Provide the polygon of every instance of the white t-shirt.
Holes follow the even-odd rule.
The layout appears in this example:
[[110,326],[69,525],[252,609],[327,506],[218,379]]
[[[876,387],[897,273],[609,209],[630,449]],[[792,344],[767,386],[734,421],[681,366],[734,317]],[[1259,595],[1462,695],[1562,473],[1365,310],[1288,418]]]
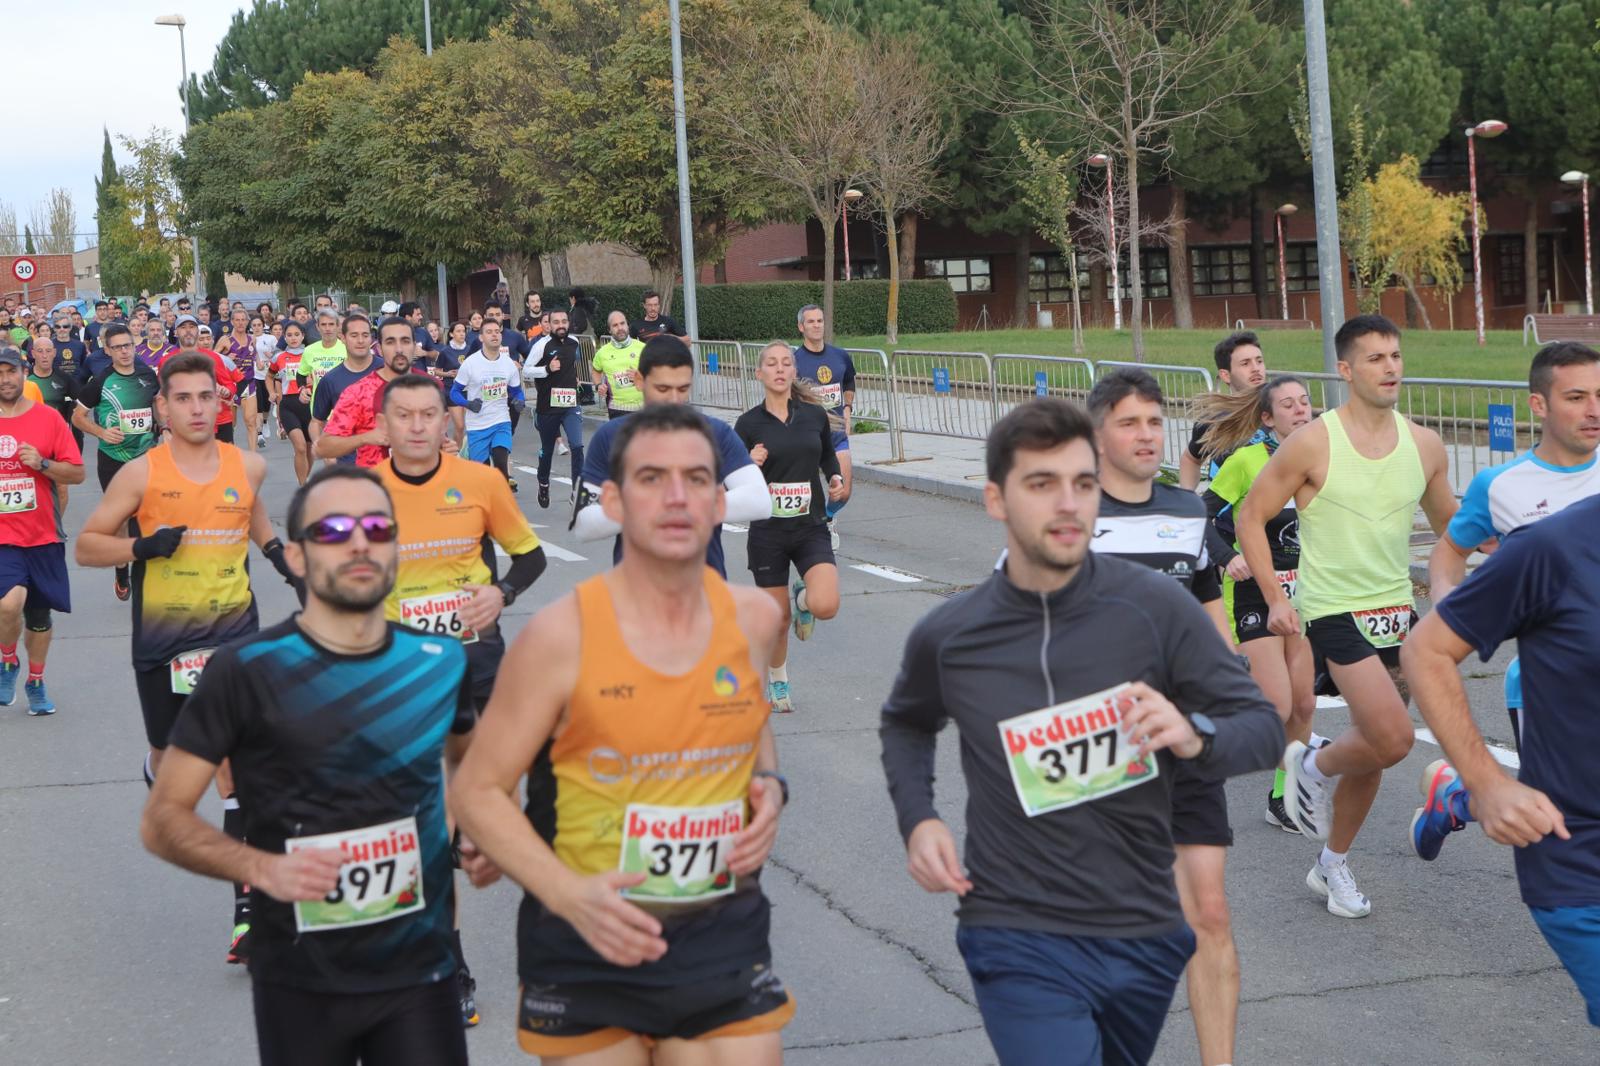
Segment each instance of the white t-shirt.
[[517,384],[518,366],[503,349],[493,361],[481,351],[475,352],[461,363],[456,380],[468,400],[483,400],[482,409],[476,413],[469,409],[465,413],[465,427],[468,432],[484,430],[511,421],[508,401],[510,388]]

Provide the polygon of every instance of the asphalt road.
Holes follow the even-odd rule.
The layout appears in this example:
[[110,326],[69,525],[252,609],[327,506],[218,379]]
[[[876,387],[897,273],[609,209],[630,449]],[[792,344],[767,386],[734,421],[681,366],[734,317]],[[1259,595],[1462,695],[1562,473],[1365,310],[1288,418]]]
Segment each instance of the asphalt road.
[[[113,598],[107,572],[73,570],[74,614],[59,619],[48,676],[59,714],[31,720],[19,704],[0,713],[0,1064],[245,1064],[255,1060],[248,976],[222,962],[231,921],[230,888],[183,873],[148,856],[138,844],[143,739],[128,657],[129,611]],[[907,876],[878,761],[877,717],[910,626],[943,597],[985,577],[1002,542],[998,527],[972,504],[862,484],[841,521],[843,610],[790,655],[797,713],[776,720],[780,756],[795,791],[765,883],[773,902],[775,966],[799,999],[799,1014],[785,1033],[786,1061],[804,1066],[969,1066],[994,1062],[953,939],[952,899],[925,895]],[[1575,991],[1517,899],[1511,855],[1474,830],[1453,836],[1439,862],[1427,865],[1412,857],[1405,836],[1420,771],[1438,750],[1421,742],[1389,776],[1351,862],[1375,909],[1364,921],[1333,918],[1302,884],[1316,848],[1263,823],[1266,774],[1230,785],[1236,833],[1228,880],[1244,976],[1238,1063],[1392,1064],[1597,1063],[1600,1047]],[[483,1024],[468,1036],[474,1063],[526,1063],[514,1040],[514,915],[519,893],[506,883],[463,895],[463,936],[479,986]],[[562,506],[539,512],[524,471],[522,503],[558,552],[541,582],[508,613],[509,628],[608,563],[609,547],[573,541]],[[1467,668],[1480,723],[1491,738],[1507,736],[1498,694],[1505,656]],[[1161,1065],[1197,1062],[1193,1033],[1181,990],[1155,1058]],[[964,799],[954,742],[941,741],[938,790],[941,811],[960,833]],[[293,486],[285,445],[273,444],[267,498],[279,527]],[[263,620],[276,621],[290,610],[293,598],[264,564],[256,565]],[[89,485],[73,491],[67,527],[79,525],[99,493]],[[725,534],[734,580],[746,580],[744,536]],[[1330,734],[1346,724],[1341,708],[1320,712],[1318,730]],[[516,461],[532,465],[524,437]]]

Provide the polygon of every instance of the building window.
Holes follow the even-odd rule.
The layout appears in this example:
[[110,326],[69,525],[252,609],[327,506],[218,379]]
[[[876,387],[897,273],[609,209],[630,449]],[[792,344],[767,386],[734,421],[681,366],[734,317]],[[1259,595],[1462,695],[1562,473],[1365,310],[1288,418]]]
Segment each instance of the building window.
[[1453,130],[1420,166],[1420,178],[1442,178],[1467,177],[1469,172],[1466,139],[1456,137]]
[[[1056,252],[1044,255],[1031,256],[1029,262],[1029,299],[1034,302],[1057,303],[1071,302],[1071,273],[1065,257]],[[1088,292],[1090,277],[1090,266],[1088,256],[1082,252],[1076,252],[1079,294]]]
[[1194,296],[1226,296],[1253,292],[1251,280],[1250,249],[1246,246],[1226,246],[1222,247],[1190,247],[1190,262]]
[[[1165,247],[1141,249],[1140,255],[1142,290],[1143,297],[1147,299],[1161,299],[1170,298],[1169,260],[1168,251]],[[1127,254],[1124,250],[1119,267],[1125,296],[1129,296],[1129,275]]]
[[991,280],[990,259],[985,258],[946,258],[922,260],[922,276],[926,278],[944,278],[956,294],[991,292]]
[[[1306,244],[1286,244],[1284,258],[1289,292],[1318,291],[1319,266],[1317,256],[1317,247],[1314,243]],[[1269,291],[1277,293],[1277,263],[1275,254],[1268,264],[1267,272]]]
[[[1494,300],[1496,306],[1523,304],[1529,303],[1525,290],[1524,269],[1525,262],[1524,241],[1521,236],[1505,235],[1497,239]],[[1534,296],[1534,302],[1541,305],[1546,292],[1551,289],[1551,270],[1555,237],[1542,235],[1537,239],[1538,261],[1537,279],[1539,290]]]

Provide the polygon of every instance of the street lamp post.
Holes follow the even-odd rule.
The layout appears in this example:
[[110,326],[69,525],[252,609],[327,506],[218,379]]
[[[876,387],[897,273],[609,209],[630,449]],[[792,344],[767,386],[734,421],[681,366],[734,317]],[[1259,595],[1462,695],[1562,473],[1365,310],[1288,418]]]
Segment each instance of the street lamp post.
[[[436,261],[436,281],[439,301],[438,316],[441,328],[448,333],[450,326],[448,319],[448,304],[447,273],[445,265],[442,261]],[[431,27],[431,6],[429,0],[423,0],[425,47],[425,54],[431,57],[433,50]]]
[[1465,129],[1469,152],[1469,183],[1471,207],[1473,250],[1475,316],[1477,343],[1482,348],[1486,343],[1481,264],[1481,244],[1474,141],[1478,138],[1493,138],[1504,132],[1508,128],[1506,123],[1492,119],[1483,121]]
[[[177,27],[180,38],[180,57],[182,74],[184,115],[186,137],[190,130],[191,121],[189,79],[187,74],[185,33],[186,19],[180,14],[158,16],[155,20],[156,25]],[[197,300],[205,297],[203,276],[201,272],[200,255],[198,237],[191,235],[191,245],[195,295]]]
[[1119,253],[1116,234],[1114,196],[1113,195],[1113,158],[1107,153],[1097,153],[1088,157],[1088,163],[1092,166],[1105,168],[1106,174],[1106,200],[1108,223],[1110,263],[1114,317],[1114,329],[1121,330],[1123,326],[1120,298]]
[[841,211],[843,223],[844,281],[849,282],[852,276],[849,246],[848,223],[848,205],[863,198],[864,194],[857,189],[849,188],[843,194],[841,205]]
[[1287,290],[1285,234],[1284,229],[1284,220],[1298,211],[1297,205],[1290,203],[1285,203],[1277,208],[1275,213],[1278,257],[1278,286],[1280,293],[1281,317],[1285,322],[1290,318]]
[[1588,173],[1574,170],[1563,174],[1561,178],[1562,183],[1579,185],[1581,189],[1583,246],[1584,254],[1584,269],[1586,300],[1586,313],[1591,315],[1595,314],[1594,292],[1593,288],[1589,196]]

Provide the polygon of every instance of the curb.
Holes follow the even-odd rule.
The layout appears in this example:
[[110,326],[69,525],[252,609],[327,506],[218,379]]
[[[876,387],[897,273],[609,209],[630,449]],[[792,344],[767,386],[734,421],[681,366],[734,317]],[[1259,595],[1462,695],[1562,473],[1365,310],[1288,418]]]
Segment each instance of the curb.
[[852,463],[852,477],[859,481],[973,503],[982,504],[984,499],[982,483],[976,482],[957,482],[868,463]]

